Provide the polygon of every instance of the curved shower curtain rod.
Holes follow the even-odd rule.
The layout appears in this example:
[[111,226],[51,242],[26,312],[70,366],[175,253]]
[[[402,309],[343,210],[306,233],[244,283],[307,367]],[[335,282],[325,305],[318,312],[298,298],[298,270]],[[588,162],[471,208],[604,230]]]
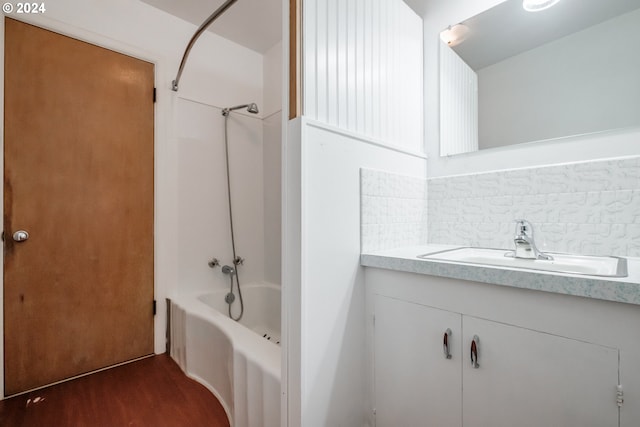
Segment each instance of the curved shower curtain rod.
[[185,65],[191,49],[202,33],[221,15],[232,5],[238,0],[228,0],[211,14],[200,26],[192,37],[187,46],[183,55],[175,80],[172,81],[172,90],[178,92],[178,85]]

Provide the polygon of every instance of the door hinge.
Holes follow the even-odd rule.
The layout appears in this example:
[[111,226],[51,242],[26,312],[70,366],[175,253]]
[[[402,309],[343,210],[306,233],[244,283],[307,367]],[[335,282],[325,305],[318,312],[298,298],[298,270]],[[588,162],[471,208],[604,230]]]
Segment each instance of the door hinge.
[[156,103],[157,97],[156,89],[154,86],[153,91],[153,103]]
[[153,315],[155,316],[157,311],[157,307],[156,300],[153,300]]
[[617,405],[618,407],[622,407],[624,402],[624,394],[623,390],[622,385],[617,385],[616,389]]

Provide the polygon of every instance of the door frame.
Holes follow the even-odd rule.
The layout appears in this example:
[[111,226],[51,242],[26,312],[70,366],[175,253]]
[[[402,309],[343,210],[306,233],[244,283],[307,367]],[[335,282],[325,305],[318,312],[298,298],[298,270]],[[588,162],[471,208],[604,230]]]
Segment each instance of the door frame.
[[[171,240],[171,219],[176,217],[172,214],[171,197],[166,197],[168,190],[174,188],[171,183],[175,174],[170,166],[169,121],[171,108],[169,84],[157,84],[170,81],[167,62],[161,60],[162,54],[150,52],[105,36],[48,17],[44,14],[24,15],[12,14],[10,18],[48,30],[119,53],[154,64],[154,79],[157,95],[154,111],[154,267],[154,298],[157,302],[153,326],[154,354],[165,352],[165,332],[166,318],[165,299],[169,290],[167,277],[171,275],[171,261],[173,257],[170,244],[158,244]],[[2,261],[0,279],[0,329],[2,336],[0,343],[0,364],[4,367],[4,263]],[[5,19],[0,19],[0,61],[0,95],[4,101],[4,41]],[[0,106],[0,174],[4,175],[4,102]],[[6,397],[4,386],[4,369],[0,369],[0,401]],[[4,245],[0,245],[0,253],[4,261]],[[4,198],[4,189],[0,185],[0,197]],[[4,215],[3,207],[0,203],[0,215]]]

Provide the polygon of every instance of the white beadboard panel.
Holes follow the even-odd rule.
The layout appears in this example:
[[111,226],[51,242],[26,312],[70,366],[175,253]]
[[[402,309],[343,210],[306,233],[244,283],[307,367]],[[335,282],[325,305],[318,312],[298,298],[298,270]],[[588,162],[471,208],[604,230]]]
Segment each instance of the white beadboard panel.
[[347,43],[346,52],[346,64],[344,76],[346,99],[346,122],[355,121],[357,105],[356,106],[357,83],[358,70],[357,63],[357,1],[345,2],[346,15],[345,19]]
[[[326,33],[325,33],[327,48],[325,53],[327,66],[326,72],[327,90],[326,100],[327,116],[327,122],[332,123],[338,126],[339,108],[339,98],[338,83],[340,57],[338,46],[345,42],[339,38],[338,30],[338,5],[341,0],[324,0],[327,6],[326,25]],[[321,39],[322,35],[319,33],[317,38]],[[318,69],[318,75],[321,71]]]
[[429,243],[454,244],[501,248],[512,248],[515,219],[524,218],[533,223],[536,241],[541,250],[599,255],[640,256],[640,157],[632,157],[544,167],[428,179],[428,229]]
[[478,151],[478,77],[475,71],[468,66],[457,54],[442,41],[440,47],[440,145],[440,156],[446,156],[469,152]]
[[366,65],[365,58],[368,58],[366,51],[367,45],[365,36],[366,32],[366,11],[364,7],[366,0],[356,0],[355,5],[355,21],[353,25],[355,25],[355,47],[356,63],[354,71],[356,83],[353,95],[355,99],[356,109],[355,115],[351,116],[355,122],[356,127],[355,132],[364,135],[366,110],[365,105],[365,81]]
[[423,78],[422,19],[411,10],[402,0],[305,0],[303,32],[304,78],[303,114],[307,117],[338,128],[382,141],[386,144],[415,152],[424,152],[423,142],[423,109],[422,94]]
[[[301,60],[302,66],[302,90],[303,88],[302,100],[303,114],[313,117],[318,117],[318,112],[317,79],[318,57],[319,51],[317,47],[317,19],[307,19],[304,17],[312,13],[317,14],[318,1],[309,1],[305,3],[303,10],[303,44]],[[305,49],[312,49],[315,55],[304,55]],[[309,9],[313,9],[310,13]]]

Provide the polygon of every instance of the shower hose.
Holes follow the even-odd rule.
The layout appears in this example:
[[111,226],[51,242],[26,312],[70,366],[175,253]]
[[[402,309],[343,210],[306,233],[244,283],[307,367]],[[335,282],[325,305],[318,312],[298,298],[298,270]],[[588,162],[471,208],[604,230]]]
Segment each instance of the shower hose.
[[230,172],[228,138],[228,119],[230,112],[228,111],[223,111],[224,121],[224,131],[225,151],[226,169],[228,202],[230,225],[231,238],[233,257],[233,263],[235,267],[235,274],[230,274],[230,293],[234,294],[234,276],[240,303],[240,313],[236,318],[232,314],[232,305],[233,301],[228,302],[228,314],[231,319],[238,321],[243,317],[244,307],[241,289],[238,269],[238,265],[242,263],[241,257],[237,257],[235,245],[234,230],[232,209],[231,194]]

